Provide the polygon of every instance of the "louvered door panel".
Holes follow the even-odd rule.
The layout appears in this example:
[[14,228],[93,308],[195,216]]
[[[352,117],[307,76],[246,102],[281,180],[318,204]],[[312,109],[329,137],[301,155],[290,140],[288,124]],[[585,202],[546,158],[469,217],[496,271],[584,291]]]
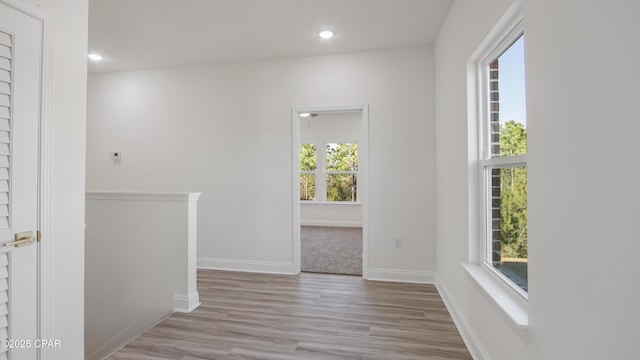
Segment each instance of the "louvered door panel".
[[[9,229],[10,171],[10,154],[11,148],[10,144],[11,134],[11,107],[12,85],[11,79],[12,63],[12,45],[11,36],[0,31],[0,230]],[[7,252],[0,252],[0,341],[9,339],[9,269],[8,262],[9,256]],[[0,347],[0,360],[4,360],[8,358],[8,347]]]
[[[10,6],[0,0],[0,287],[0,341],[8,335],[11,340],[32,341],[38,338],[38,276],[39,272],[38,243],[30,240],[29,234],[37,235],[38,227],[38,185],[40,124],[42,107],[43,25],[42,19],[32,16],[27,12],[18,9],[21,0]],[[0,348],[0,360],[7,357],[13,360],[33,360],[39,357],[38,348],[32,347],[12,347],[6,353]],[[16,247],[15,241],[27,240],[18,244],[23,246]]]
[[9,228],[10,214],[10,168],[11,160],[10,155],[11,148],[10,144],[11,138],[11,106],[12,88],[11,84],[12,60],[12,36],[0,31],[0,230]]

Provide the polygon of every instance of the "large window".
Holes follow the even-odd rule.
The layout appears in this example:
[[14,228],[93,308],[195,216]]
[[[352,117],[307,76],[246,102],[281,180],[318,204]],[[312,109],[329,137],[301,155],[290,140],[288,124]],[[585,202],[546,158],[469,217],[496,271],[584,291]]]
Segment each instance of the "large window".
[[306,201],[354,203],[358,201],[358,143],[340,143],[325,143],[322,153],[315,144],[300,144],[300,201]]
[[527,130],[525,103],[524,49],[524,36],[520,30],[516,29],[505,38],[481,64],[481,90],[483,109],[481,119],[481,145],[480,167],[483,192],[481,202],[483,210],[485,262],[500,275],[526,296],[528,289],[528,243],[527,220]]

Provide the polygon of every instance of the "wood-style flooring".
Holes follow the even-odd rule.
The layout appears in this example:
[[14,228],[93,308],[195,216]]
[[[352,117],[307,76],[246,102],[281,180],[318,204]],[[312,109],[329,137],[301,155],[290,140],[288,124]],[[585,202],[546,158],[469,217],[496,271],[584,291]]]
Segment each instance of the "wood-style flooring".
[[226,360],[255,359],[281,360],[306,359],[356,359],[405,360],[411,359],[446,360],[472,360],[434,285],[408,284],[368,281],[352,276],[312,274],[303,273],[299,276],[278,275],[198,270],[198,287],[202,305],[190,314],[175,313],[111,356],[109,360],[138,360],[142,359],[185,360],[220,359]]

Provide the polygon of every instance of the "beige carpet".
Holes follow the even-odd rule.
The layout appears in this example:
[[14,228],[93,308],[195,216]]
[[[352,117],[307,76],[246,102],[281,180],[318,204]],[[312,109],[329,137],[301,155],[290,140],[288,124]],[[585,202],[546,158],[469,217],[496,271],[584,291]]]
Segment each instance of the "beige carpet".
[[333,227],[301,226],[301,268],[303,272],[327,273],[334,274],[362,275],[362,228],[342,227]]

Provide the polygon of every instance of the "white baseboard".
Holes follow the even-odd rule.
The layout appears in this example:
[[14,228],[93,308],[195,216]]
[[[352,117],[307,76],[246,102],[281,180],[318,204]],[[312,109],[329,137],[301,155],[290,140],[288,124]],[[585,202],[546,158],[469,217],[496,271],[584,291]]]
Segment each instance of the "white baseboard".
[[309,226],[332,227],[354,227],[359,228],[363,227],[362,222],[354,221],[320,220],[301,220],[300,223],[301,226]]
[[472,329],[463,314],[457,311],[458,307],[447,287],[439,276],[436,275],[436,279],[435,284],[439,293],[459,332],[473,359],[476,360],[491,360],[491,358],[486,350],[482,345],[476,334]]
[[199,301],[199,293],[196,291],[188,295],[174,294],[174,312],[188,313],[194,310],[202,304]]
[[200,257],[197,261],[198,268],[205,269],[209,269],[233,271],[278,274],[286,274],[291,275],[296,274],[293,270],[293,264],[291,263],[270,262],[264,261],[239,260],[210,258],[204,258]]
[[138,337],[164,320],[173,314],[165,311],[151,311],[143,317],[134,322],[129,326],[111,339],[103,339],[104,343],[101,347],[96,350],[91,354],[85,356],[85,360],[96,360],[105,359],[131,342]]
[[368,268],[366,279],[371,280],[413,283],[433,284],[435,280],[434,272],[430,271],[418,271],[402,270],[378,268]]

